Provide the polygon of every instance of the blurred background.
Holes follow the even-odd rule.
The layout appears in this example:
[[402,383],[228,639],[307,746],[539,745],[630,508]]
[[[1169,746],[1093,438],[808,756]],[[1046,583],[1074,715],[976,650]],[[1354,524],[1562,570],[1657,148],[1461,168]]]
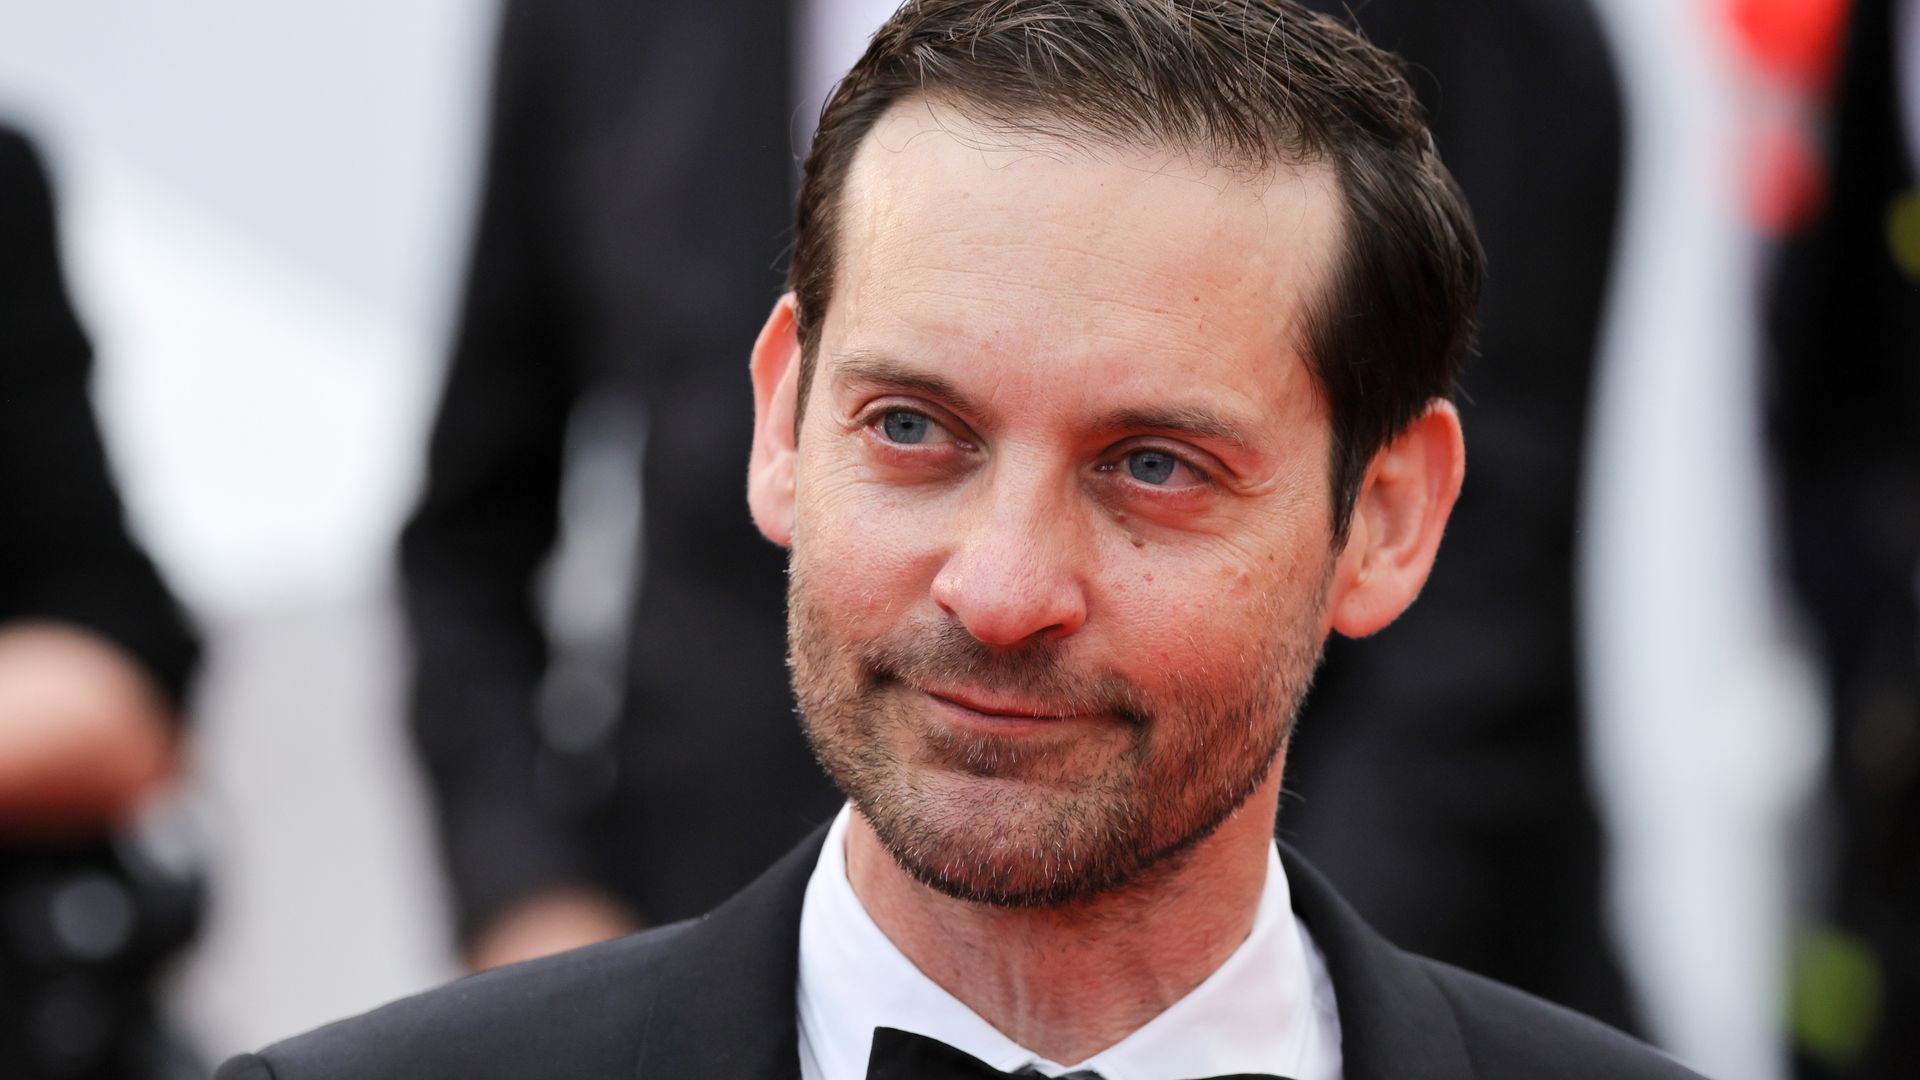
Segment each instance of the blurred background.
[[[771,22],[739,54],[804,39],[809,51],[764,90],[727,73],[725,27],[667,5],[555,3],[545,16],[464,0],[244,3],[239,0],[0,0],[0,119],[35,142],[56,200],[65,284],[92,345],[91,397],[127,519],[198,631],[201,659],[184,702],[185,760],[177,790],[113,830],[179,855],[205,885],[197,935],[158,974],[164,1022],[211,1060],[426,987],[523,947],[492,932],[530,896],[561,899],[579,928],[662,921],[732,888],[732,869],[679,891],[608,867],[712,846],[643,809],[693,757],[594,750],[646,715],[653,674],[629,664],[683,580],[777,610],[778,555],[746,546],[732,427],[694,475],[726,521],[707,530],[650,469],[675,423],[745,421],[745,350],[774,294],[785,243],[784,196],[714,194],[675,153],[733,136],[755,147],[721,161],[789,185],[818,98],[888,7],[847,3],[833,18]],[[1532,476],[1565,502],[1557,618],[1568,648],[1571,787],[1590,794],[1595,904],[1643,1033],[1711,1076],[1900,1076],[1873,1064],[1915,968],[1913,866],[1885,854],[1913,851],[1915,531],[1913,349],[1920,236],[1912,150],[1920,117],[1920,11],[1888,0],[1594,0],[1592,69],[1613,91],[1540,120],[1558,138],[1617,131],[1598,168],[1615,171],[1589,291],[1595,331],[1569,375],[1571,420],[1538,422],[1540,444],[1566,449],[1542,474],[1488,460],[1488,475]],[[462,472],[539,439],[526,535],[481,548],[511,564],[495,594],[534,598],[468,655],[446,643],[487,633],[434,568],[485,562],[458,539],[487,523],[467,502],[514,486]],[[1883,286],[1828,238],[1846,177],[1842,103],[1863,100],[1882,110],[1860,130],[1878,194],[1848,194],[1906,279]],[[473,763],[465,698],[524,668],[499,695],[526,704],[525,765]],[[504,770],[528,800],[583,828],[564,840],[477,799],[473,770]],[[1579,5],[1514,1],[1518,28],[1455,47],[1453,61],[1553,44],[1533,35]],[[742,864],[762,864],[832,803],[810,789],[775,807],[782,826],[743,844]],[[695,308],[720,264],[738,266],[742,299],[717,302],[718,335],[646,306]],[[658,230],[596,199],[708,198]],[[601,38],[633,44],[633,59],[583,61],[570,84],[539,65]],[[675,245],[671,285],[591,268]],[[663,327],[645,375],[621,375],[624,341],[641,324]],[[742,717],[782,731],[769,776],[802,757],[782,711]],[[665,135],[638,148],[611,136],[629,106]],[[575,849],[606,887],[580,891],[555,851]],[[749,119],[704,115],[731,94],[769,97]],[[1527,168],[1523,143],[1456,172]],[[478,371],[515,363],[549,373],[482,384]],[[1528,101],[1525,80],[1480,91],[1493,104]],[[499,314],[564,287],[578,289],[517,320]],[[589,251],[575,259],[544,251],[549,233]],[[685,631],[723,644],[746,632],[722,625]],[[1429,2],[1491,18],[1493,0]],[[1870,739],[1845,733],[1853,710],[1875,718]],[[1448,105],[1446,66],[1417,61]],[[572,209],[529,211],[539,185]],[[0,343],[0,362],[16,371],[24,337]],[[506,414],[536,400],[548,413],[524,424]],[[489,863],[496,851],[527,851],[510,872]],[[526,337],[518,362],[487,350]],[[779,676],[777,634],[760,648]],[[1872,774],[1862,796],[1848,754]],[[0,1010],[21,993],[0,978]]]

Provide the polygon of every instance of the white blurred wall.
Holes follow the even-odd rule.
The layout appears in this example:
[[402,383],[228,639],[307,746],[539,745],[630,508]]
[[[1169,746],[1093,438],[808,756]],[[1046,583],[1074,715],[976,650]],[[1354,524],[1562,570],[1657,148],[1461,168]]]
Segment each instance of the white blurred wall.
[[[218,907],[179,980],[182,1019],[215,1055],[250,1046],[435,982],[451,973],[439,883],[400,713],[404,653],[390,604],[391,541],[415,485],[469,218],[494,5],[475,1],[0,0],[0,112],[34,127],[57,167],[72,282],[100,352],[99,400],[136,523],[205,625],[211,648],[197,711],[196,788],[216,837]],[[1752,400],[1751,251],[1734,211],[1732,79],[1704,2],[1600,0],[1628,77],[1631,167],[1620,279],[1614,292],[1585,537],[1597,777],[1619,845],[1617,907],[1626,953],[1663,1042],[1715,1075],[1783,1076],[1773,1036],[1789,897],[1787,835],[1818,769],[1817,717],[1803,667],[1783,640],[1771,571]]]

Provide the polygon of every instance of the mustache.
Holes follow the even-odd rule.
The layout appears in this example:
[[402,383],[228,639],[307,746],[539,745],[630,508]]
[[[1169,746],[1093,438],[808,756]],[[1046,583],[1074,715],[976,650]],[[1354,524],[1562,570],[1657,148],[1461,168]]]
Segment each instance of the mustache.
[[977,640],[959,623],[947,621],[860,645],[858,658],[875,688],[894,681],[917,687],[965,687],[1017,698],[1053,714],[1111,714],[1134,726],[1144,726],[1151,717],[1147,698],[1130,680],[1116,671],[1080,671],[1071,666],[1065,641],[1038,640],[1011,649],[991,646]]

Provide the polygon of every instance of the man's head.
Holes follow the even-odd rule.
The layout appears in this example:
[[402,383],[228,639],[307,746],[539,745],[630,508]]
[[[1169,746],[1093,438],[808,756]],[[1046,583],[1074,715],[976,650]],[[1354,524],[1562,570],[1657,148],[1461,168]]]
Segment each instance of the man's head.
[[794,683],[815,749],[899,864],[954,896],[1005,904],[1063,903],[1124,884],[1199,842],[1255,793],[1277,791],[1273,769],[1327,632],[1368,633],[1394,618],[1423,583],[1460,478],[1459,426],[1445,400],[1466,345],[1481,266],[1468,219],[1392,63],[1348,32],[1290,5],[1109,0],[908,3],[882,31],[826,107],[801,192],[792,285],[755,345],[756,438],[749,497],[763,532],[794,549],[790,608]]
[[877,120],[897,104],[916,97],[947,101],[999,135],[1055,139],[1070,145],[1172,149],[1253,174],[1277,165],[1320,165],[1335,174],[1346,223],[1341,256],[1310,305],[1302,346],[1335,425],[1329,467],[1336,506],[1336,536],[1342,540],[1353,498],[1372,455],[1435,399],[1449,397],[1469,344],[1484,265],[1466,203],[1438,156],[1416,100],[1392,56],[1371,46],[1347,27],[1287,0],[909,0],[882,29],[824,106],[801,186],[789,278],[803,353],[801,411],[842,255],[837,220],[852,161]]

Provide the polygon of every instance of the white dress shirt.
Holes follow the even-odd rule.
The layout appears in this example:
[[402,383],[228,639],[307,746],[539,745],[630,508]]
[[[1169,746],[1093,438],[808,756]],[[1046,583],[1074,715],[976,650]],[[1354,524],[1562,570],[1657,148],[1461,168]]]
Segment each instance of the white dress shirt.
[[1267,877],[1249,937],[1198,987],[1127,1037],[1085,1061],[1062,1065],[1021,1047],[927,977],[888,939],[867,913],[846,876],[845,845],[850,809],[843,808],[831,828],[806,891],[801,919],[797,1005],[802,1080],[864,1080],[874,1028],[887,1026],[934,1038],[1008,1073],[1030,1065],[1048,1076],[1090,1068],[1106,1080],[1186,1080],[1237,1073],[1266,1073],[1298,1080],[1340,1080],[1340,1031],[1333,987],[1320,952],[1291,909],[1288,883],[1275,848],[1269,848]]

